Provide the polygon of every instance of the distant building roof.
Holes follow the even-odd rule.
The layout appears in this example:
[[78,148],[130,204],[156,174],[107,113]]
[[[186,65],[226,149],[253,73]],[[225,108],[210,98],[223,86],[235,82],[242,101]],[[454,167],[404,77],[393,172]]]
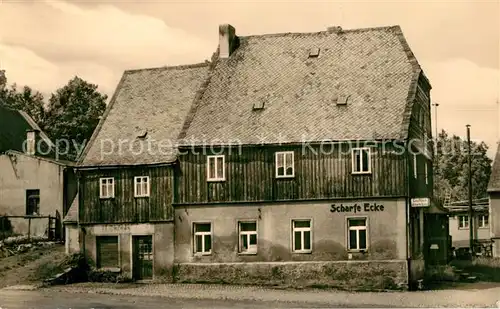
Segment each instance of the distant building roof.
[[21,152],[23,152],[23,144],[26,139],[27,131],[34,130],[39,131],[41,137],[49,147],[53,147],[54,145],[48,137],[33,120],[29,115],[22,111],[12,109],[5,107],[0,101],[0,153],[11,150]]
[[487,191],[490,192],[500,192],[500,144],[498,144],[496,154],[494,159],[490,177]]
[[123,76],[110,102],[104,115],[94,133],[79,162],[79,166],[102,166],[168,163],[176,160],[175,146],[177,139],[193,101],[202,84],[208,78],[209,63],[200,64],[126,71]]

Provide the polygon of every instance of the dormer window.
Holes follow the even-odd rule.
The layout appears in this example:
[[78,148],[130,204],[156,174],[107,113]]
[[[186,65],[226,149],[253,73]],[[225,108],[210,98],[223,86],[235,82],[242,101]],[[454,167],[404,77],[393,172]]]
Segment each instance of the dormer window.
[[309,51],[309,58],[315,58],[319,57],[320,52],[320,48],[316,48],[318,47],[314,48],[311,48]]
[[347,105],[348,101],[350,96],[346,95],[341,95],[339,96],[338,96],[336,105]]
[[139,130],[137,133],[137,138],[140,139],[145,139],[147,135],[148,131],[147,133],[147,130]]
[[27,133],[26,144],[26,148],[25,150],[28,155],[34,155],[35,153],[35,147],[36,141],[35,137],[36,137],[35,131],[30,131],[28,132]]
[[255,104],[254,102],[253,109],[254,110],[260,110],[264,109],[264,104],[265,106],[264,102],[256,102]]

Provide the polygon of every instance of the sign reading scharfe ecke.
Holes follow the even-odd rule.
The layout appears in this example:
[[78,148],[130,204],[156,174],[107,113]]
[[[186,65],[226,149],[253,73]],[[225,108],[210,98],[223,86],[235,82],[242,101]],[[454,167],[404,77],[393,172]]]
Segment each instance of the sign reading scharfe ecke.
[[339,213],[351,212],[355,213],[360,212],[373,212],[384,211],[384,206],[376,203],[369,203],[357,204],[357,203],[352,205],[336,204],[332,204],[331,207],[330,211],[334,213],[336,212]]

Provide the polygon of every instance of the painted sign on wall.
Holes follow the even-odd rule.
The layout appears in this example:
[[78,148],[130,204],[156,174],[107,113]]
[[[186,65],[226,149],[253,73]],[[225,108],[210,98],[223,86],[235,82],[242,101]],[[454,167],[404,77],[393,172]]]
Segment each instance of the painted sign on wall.
[[355,213],[362,212],[373,212],[384,211],[384,206],[376,203],[368,203],[358,204],[356,203],[351,205],[337,204],[332,204],[331,207],[330,211],[333,213],[337,212],[338,213],[342,213],[351,212]]

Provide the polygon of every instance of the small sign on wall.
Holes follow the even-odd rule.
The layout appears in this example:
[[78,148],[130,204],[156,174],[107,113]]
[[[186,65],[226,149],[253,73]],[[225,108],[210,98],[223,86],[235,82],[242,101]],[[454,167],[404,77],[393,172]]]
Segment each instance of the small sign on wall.
[[411,201],[411,206],[414,207],[429,207],[430,205],[430,199],[428,198],[412,198]]

